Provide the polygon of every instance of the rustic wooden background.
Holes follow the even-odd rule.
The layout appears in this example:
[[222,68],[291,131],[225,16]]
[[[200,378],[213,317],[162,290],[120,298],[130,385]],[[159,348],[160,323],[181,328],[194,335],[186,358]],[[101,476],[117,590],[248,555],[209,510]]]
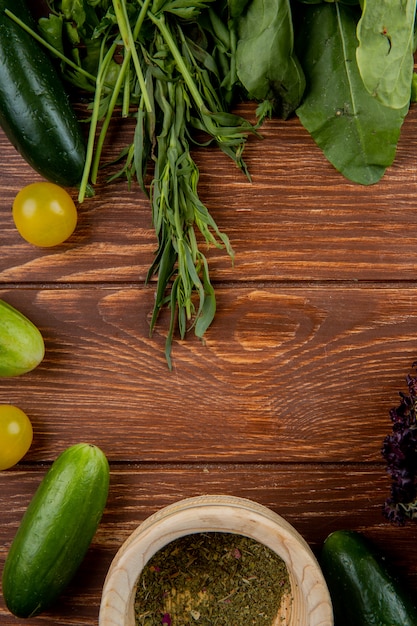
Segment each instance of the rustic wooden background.
[[[234,267],[225,252],[213,249],[208,253],[219,311],[203,343],[192,335],[173,344],[173,372],[169,372],[163,355],[167,316],[163,315],[152,339],[148,333],[154,297],[154,285],[143,284],[156,247],[148,201],[136,186],[130,192],[125,182],[99,183],[96,196],[79,207],[79,228],[66,244],[44,251],[22,241],[14,227],[10,211],[13,197],[23,185],[38,179],[0,133],[0,238],[1,242],[0,297],[21,310],[42,330],[46,345],[46,358],[36,370],[19,378],[0,381],[0,402],[19,405],[31,417],[35,437],[28,455],[15,468],[0,473],[0,571],[22,514],[50,464],[67,446],[84,440],[101,446],[111,464],[110,495],[102,522],[80,571],[59,602],[50,611],[30,621],[33,626],[97,624],[101,589],[107,569],[119,546],[142,520],[163,506],[191,495],[222,493],[252,498],[281,514],[299,530],[317,554],[327,534],[338,528],[361,529],[381,547],[413,589],[417,591],[417,527],[412,523],[400,528],[391,526],[380,513],[390,485],[380,451],[384,436],[392,430],[388,410],[399,403],[399,391],[406,391],[405,379],[417,357],[417,111],[414,107],[406,119],[395,162],[379,184],[365,188],[347,181],[333,169],[296,119],[267,121],[262,140],[250,139],[245,156],[253,178],[249,183],[228,159],[214,149],[196,149],[195,158],[201,171],[200,194],[222,230],[228,233],[236,254]],[[108,154],[117,153],[131,129],[115,128]],[[9,614],[0,595],[0,623],[4,626],[27,624]],[[250,117],[254,110],[247,104],[241,112]]]

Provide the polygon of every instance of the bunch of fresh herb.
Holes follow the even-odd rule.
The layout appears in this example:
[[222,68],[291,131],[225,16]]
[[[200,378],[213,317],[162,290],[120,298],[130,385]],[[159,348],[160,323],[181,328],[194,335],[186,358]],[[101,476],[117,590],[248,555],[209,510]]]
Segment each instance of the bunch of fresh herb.
[[[113,0],[49,0],[49,15],[39,20],[41,35],[49,49],[62,61],[62,72],[65,79],[91,96],[87,156],[79,197],[80,203],[96,182],[110,122],[117,116],[136,118],[136,125],[131,142],[120,154],[120,169],[112,177],[125,176],[130,182],[136,178],[144,192],[149,194],[158,247],[147,277],[157,276],[156,298],[151,323],[151,333],[154,328],[161,308],[168,304],[171,314],[166,344],[166,358],[171,367],[171,349],[174,332],[177,327],[182,338],[191,327],[201,338],[214,318],[216,307],[215,293],[211,283],[207,258],[198,242],[197,231],[206,243],[224,248],[232,258],[233,252],[227,235],[222,233],[198,195],[199,172],[191,153],[192,144],[219,146],[249,178],[242,152],[249,134],[257,135],[262,120],[274,110],[293,111],[299,102],[304,88],[303,75],[299,70],[299,83],[290,76],[288,65],[299,67],[293,56],[293,42],[289,4],[271,3],[266,9],[257,1],[245,12],[246,0]],[[253,124],[232,112],[232,108],[241,97],[250,98],[253,94],[259,101],[257,124]],[[285,41],[274,55],[276,33],[285,33]],[[245,74],[261,46],[266,54]],[[272,22],[274,29],[269,39],[265,39],[266,25]],[[149,163],[153,165],[152,181],[146,186]],[[244,40],[249,42],[247,50],[238,44]]]
[[387,518],[394,523],[401,525],[409,519],[417,519],[417,377],[408,375],[406,380],[408,387],[408,394],[400,392],[401,401],[398,407],[391,409],[390,414],[393,425],[391,434],[387,435],[383,443],[382,454],[387,464],[387,470],[392,479],[391,495],[386,501],[384,507],[384,513]]
[[[190,327],[201,338],[215,317],[216,301],[207,259],[198,241],[224,248],[232,258],[234,253],[226,234],[221,232],[198,196],[198,171],[191,154],[198,134],[200,145],[217,145],[249,176],[242,154],[248,135],[256,134],[264,118],[273,113],[285,118],[295,113],[334,167],[350,180],[364,185],[378,182],[395,157],[401,128],[413,97],[416,8],[415,0],[396,2],[387,0],[252,0],[46,0],[50,13],[39,20],[40,34],[34,33],[61,61],[62,75],[68,81],[91,96],[91,114],[87,157],[79,197],[81,202],[97,180],[109,125],[115,116],[133,117],[137,123],[130,143],[121,151],[119,175],[138,182],[150,199],[158,246],[147,280],[157,275],[156,299],[151,324],[151,333],[162,307],[169,306],[171,311],[166,347],[168,364],[176,327],[183,338]],[[232,112],[239,99],[254,99],[257,103],[257,120],[254,125]],[[146,184],[149,163],[154,163],[152,183]]]

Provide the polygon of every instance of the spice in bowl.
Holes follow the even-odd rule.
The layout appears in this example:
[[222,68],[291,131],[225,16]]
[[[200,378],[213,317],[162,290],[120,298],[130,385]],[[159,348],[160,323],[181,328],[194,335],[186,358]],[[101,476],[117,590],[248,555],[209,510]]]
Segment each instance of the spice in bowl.
[[288,597],[291,591],[288,570],[282,558],[265,545],[249,537],[227,532],[202,532],[183,536],[167,544],[150,559],[142,571],[137,584],[135,603],[136,626],[214,626],[273,626],[283,597]]

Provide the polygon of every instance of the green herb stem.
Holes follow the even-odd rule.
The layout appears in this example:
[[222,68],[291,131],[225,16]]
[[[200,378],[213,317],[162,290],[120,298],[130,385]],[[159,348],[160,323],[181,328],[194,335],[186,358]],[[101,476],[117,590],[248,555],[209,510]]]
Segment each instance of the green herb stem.
[[123,81],[123,88],[122,111],[122,117],[126,118],[129,116],[131,99],[130,82],[130,63],[124,72]]
[[169,48],[171,53],[186,84],[197,108],[200,112],[206,110],[205,104],[195,83],[174,40],[166,23],[163,15],[159,17],[155,16],[152,12],[148,12],[148,15],[152,22],[157,26]]
[[72,68],[94,83],[96,82],[96,77],[85,70],[63,54],[43,38],[34,30],[31,28],[17,16],[8,9],[6,8],[3,12],[15,22],[51,53]]
[[[129,67],[132,56],[131,48],[125,50],[125,54],[107,109],[105,118],[103,122],[97,142],[93,163],[91,169],[91,178],[93,183],[96,182],[102,151],[109,126],[111,122],[113,115],[122,86],[124,86],[124,93],[122,115],[127,117],[130,104],[130,89],[129,80],[130,76]],[[138,36],[144,20],[151,0],[146,0],[141,10],[135,25],[133,33],[134,41]],[[146,107],[150,106],[153,109],[148,96],[146,100],[147,93],[146,83],[145,83],[145,92],[142,91],[142,97]]]
[[96,133],[98,123],[100,102],[101,96],[105,81],[106,74],[110,63],[117,47],[117,42],[113,42],[112,46],[109,48],[103,57],[106,40],[103,39],[101,50],[101,59],[99,63],[99,69],[97,79],[89,130],[86,153],[85,164],[79,191],[78,198],[79,203],[83,203],[85,196],[88,186],[93,158]]
[[129,64],[130,60],[130,55],[126,55],[121,66],[108,106],[105,117],[103,121],[97,141],[91,168],[91,182],[96,183],[103,147],[107,133],[121,89],[123,85]]
[[113,4],[121,36],[126,50],[131,54],[137,75],[138,80],[143,94],[146,110],[150,113],[152,110],[152,106],[147,93],[146,85],[137,51],[133,33],[132,32],[127,14],[125,0],[113,0]]

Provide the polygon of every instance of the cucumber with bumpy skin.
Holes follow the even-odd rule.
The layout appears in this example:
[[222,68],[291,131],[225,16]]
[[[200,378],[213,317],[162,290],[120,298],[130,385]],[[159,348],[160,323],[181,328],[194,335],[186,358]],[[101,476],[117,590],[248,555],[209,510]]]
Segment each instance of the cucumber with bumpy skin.
[[109,465],[106,457],[98,446],[81,443],[68,448],[56,459],[40,484],[23,517],[6,559],[2,578],[3,598],[10,612],[21,618],[31,617],[39,614],[55,602],[73,577],[90,545],[103,513],[108,494],[109,482]]
[[10,17],[4,11],[8,9],[25,23],[36,30],[36,25],[30,13],[25,0],[0,0],[0,125],[10,141],[29,165],[46,179],[59,185],[69,187],[77,186],[81,181],[85,159],[85,141],[77,118],[70,104],[66,91],[51,59],[37,41]]
[[384,558],[364,535],[358,532],[349,530],[338,530],[329,535],[324,543],[321,558],[321,565],[330,593],[334,611],[335,626],[417,626],[417,608],[410,595],[401,582],[394,577]]

